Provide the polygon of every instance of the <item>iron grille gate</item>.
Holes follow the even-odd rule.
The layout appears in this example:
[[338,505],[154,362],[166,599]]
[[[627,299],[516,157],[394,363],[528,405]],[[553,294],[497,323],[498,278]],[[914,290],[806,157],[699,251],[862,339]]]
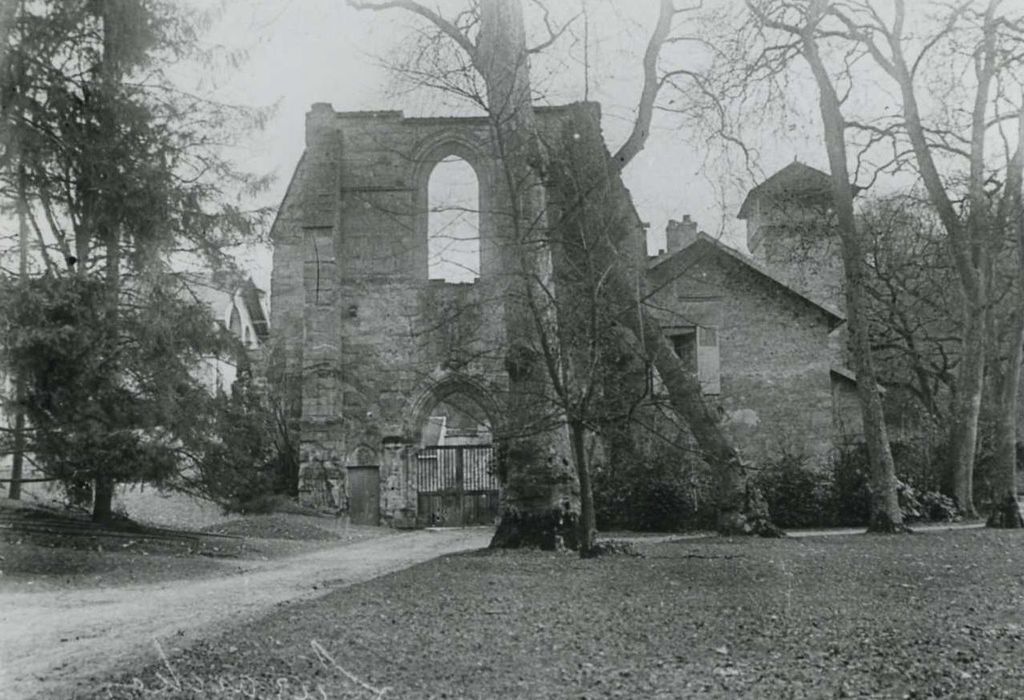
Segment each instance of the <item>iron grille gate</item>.
[[466,446],[441,446],[424,448],[417,453],[416,461],[417,505],[417,523],[422,526],[455,526],[493,524],[498,514],[499,498],[499,483],[495,473],[493,449],[489,444]]

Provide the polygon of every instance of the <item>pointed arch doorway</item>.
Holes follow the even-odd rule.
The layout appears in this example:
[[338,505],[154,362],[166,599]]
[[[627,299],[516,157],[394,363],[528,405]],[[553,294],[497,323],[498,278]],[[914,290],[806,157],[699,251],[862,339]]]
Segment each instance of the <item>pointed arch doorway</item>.
[[492,412],[476,391],[454,388],[450,391],[436,392],[420,412],[420,445],[413,458],[417,496],[417,525],[422,526],[456,527],[493,524],[498,516],[500,489],[493,446],[493,429]]

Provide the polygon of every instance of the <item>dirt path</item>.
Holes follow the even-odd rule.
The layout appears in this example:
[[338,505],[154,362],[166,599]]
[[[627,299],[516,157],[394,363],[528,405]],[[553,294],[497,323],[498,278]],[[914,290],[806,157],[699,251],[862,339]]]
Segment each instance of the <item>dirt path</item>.
[[157,641],[165,649],[182,646],[210,633],[227,622],[236,623],[257,617],[279,603],[318,597],[340,587],[361,582],[450,553],[486,547],[492,533],[487,527],[456,530],[419,531],[323,550],[269,562],[240,562],[238,574],[211,579],[173,582],[112,589],[0,594],[0,699],[9,700],[35,696],[49,698],[69,697],[78,681],[113,671],[143,657],[157,658]]

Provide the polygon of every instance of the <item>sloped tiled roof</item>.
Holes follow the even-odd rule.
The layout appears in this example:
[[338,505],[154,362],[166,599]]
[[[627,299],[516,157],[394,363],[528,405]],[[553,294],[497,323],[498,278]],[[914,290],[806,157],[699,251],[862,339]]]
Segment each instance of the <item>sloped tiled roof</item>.
[[250,277],[240,290],[242,300],[246,307],[255,332],[261,342],[266,342],[269,338],[269,323],[260,299],[264,294],[263,290],[259,289]]
[[769,270],[758,263],[748,256],[731,247],[726,245],[701,231],[694,240],[686,247],[674,253],[660,256],[650,261],[649,269],[653,270],[669,260],[676,259],[695,259],[703,253],[708,252],[725,256],[749,268],[779,287],[823,312],[829,319],[830,328],[834,328],[845,321],[845,316],[838,310],[819,302],[797,290],[782,280]]

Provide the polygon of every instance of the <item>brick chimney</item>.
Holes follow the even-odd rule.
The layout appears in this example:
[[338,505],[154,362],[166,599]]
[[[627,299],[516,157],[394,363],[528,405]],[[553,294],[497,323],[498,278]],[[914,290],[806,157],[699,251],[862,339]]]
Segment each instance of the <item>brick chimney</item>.
[[697,225],[695,221],[692,221],[690,215],[683,215],[683,221],[669,220],[666,229],[666,237],[667,253],[671,255],[690,245],[697,238]]
[[310,110],[306,113],[305,124],[306,146],[311,147],[318,145],[318,141],[328,134],[336,121],[336,113],[331,103],[319,102],[312,104]]

